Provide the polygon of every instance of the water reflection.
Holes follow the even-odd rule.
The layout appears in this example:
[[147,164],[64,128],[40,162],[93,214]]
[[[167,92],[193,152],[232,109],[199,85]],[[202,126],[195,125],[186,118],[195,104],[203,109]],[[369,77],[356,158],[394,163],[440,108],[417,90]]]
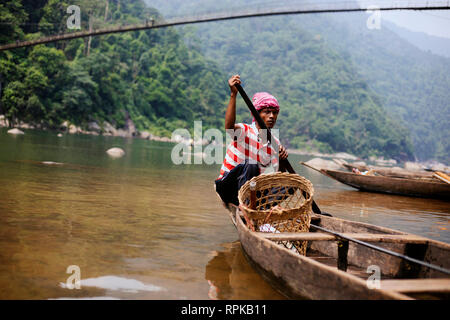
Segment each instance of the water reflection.
[[[137,293],[140,291],[146,291],[153,292],[162,291],[165,289],[151,284],[144,284],[143,282],[133,279],[126,278],[114,276],[101,276],[103,277],[91,278],[85,279],[80,281],[80,287],[92,287],[99,288],[107,290],[116,291],[122,291],[130,293]],[[66,288],[66,283],[60,283],[61,288]]]
[[274,291],[260,275],[254,271],[247,261],[243,253],[239,242],[221,244],[225,249],[213,252],[213,256],[206,266],[205,273],[205,278],[210,286],[208,294],[210,299],[249,299],[285,299],[282,295]]
[[364,222],[396,229],[415,234],[421,235],[441,241],[450,242],[450,203],[445,201],[434,199],[425,199],[410,197],[365,192],[354,190],[343,190],[335,189],[333,190],[319,190],[317,200],[323,210],[331,212],[336,216],[340,218]]
[[[147,140],[83,136],[66,136],[59,138],[51,133],[25,130],[25,136],[13,138],[0,127],[0,299],[100,298],[143,299],[282,299],[247,263],[236,240],[237,234],[213,189],[213,182],[218,174],[220,165],[173,165],[170,160],[171,145]],[[309,160],[292,154],[290,159],[296,171],[313,182],[316,192],[315,198],[322,210],[329,211],[338,217],[381,225],[449,242],[449,204],[443,201],[372,194],[356,191],[302,166],[297,162]],[[68,265],[78,265],[81,270],[81,281],[94,281],[95,286],[82,286],[82,290],[70,290],[59,286],[70,276],[66,272]],[[117,146],[123,148],[127,154],[122,158],[113,160],[108,157],[105,150]],[[135,290],[138,283],[165,289],[159,291]],[[128,282],[118,287],[129,289],[113,291],[124,278]],[[106,283],[99,286],[99,278]]]

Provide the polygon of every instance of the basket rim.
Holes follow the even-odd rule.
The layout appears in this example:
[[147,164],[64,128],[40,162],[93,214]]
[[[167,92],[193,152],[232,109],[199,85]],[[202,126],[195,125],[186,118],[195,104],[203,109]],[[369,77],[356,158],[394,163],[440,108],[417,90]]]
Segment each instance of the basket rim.
[[[310,214],[314,192],[314,188],[312,182],[301,175],[282,172],[276,172],[274,173],[262,174],[254,177],[246,182],[240,189],[238,193],[239,206],[246,211],[250,218],[259,220],[262,219],[269,213],[275,218],[276,217],[287,219],[296,217],[302,215]],[[309,190],[304,190],[308,195],[302,205],[297,208],[293,208],[278,210],[269,209],[263,210],[252,209],[246,206],[243,201],[244,196],[248,191],[251,182],[261,180],[267,179],[274,176],[291,180],[304,185]],[[307,208],[306,212],[298,212],[303,211]]]

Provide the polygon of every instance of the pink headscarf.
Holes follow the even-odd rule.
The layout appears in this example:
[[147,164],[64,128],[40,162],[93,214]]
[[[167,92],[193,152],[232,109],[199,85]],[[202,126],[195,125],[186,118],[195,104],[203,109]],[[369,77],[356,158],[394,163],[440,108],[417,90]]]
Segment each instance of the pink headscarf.
[[266,92],[257,92],[253,97],[252,101],[254,105],[256,110],[260,110],[266,107],[273,107],[277,109],[278,111],[280,108],[277,99],[273,96]]

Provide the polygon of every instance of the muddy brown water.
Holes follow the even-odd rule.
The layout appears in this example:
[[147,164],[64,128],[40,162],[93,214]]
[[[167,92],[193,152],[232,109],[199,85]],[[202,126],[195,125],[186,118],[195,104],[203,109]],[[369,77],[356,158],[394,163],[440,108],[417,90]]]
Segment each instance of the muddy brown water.
[[[282,295],[271,288],[247,262],[241,250],[236,232],[213,190],[213,181],[217,177],[220,165],[174,165],[171,161],[172,144],[145,140],[75,135],[66,135],[60,138],[55,133],[25,130],[24,136],[12,136],[0,128],[0,299],[59,299],[63,298],[104,299],[283,299]],[[291,155],[289,159],[297,172],[313,182],[316,192],[315,198],[321,209],[339,217],[389,227],[450,243],[450,202],[360,192],[334,181],[300,165],[298,161],[307,161],[310,157]],[[67,273],[68,266],[77,266],[80,272],[81,289],[71,289],[67,287],[68,278],[74,273]],[[122,159],[112,159],[104,152],[111,147],[121,147],[127,153]]]

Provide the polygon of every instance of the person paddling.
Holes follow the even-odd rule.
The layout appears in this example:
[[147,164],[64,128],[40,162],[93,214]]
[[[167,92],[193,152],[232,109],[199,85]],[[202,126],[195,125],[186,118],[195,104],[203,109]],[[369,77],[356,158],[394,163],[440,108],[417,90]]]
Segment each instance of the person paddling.
[[[251,124],[239,123],[235,123],[236,115],[236,99],[238,91],[234,84],[241,84],[240,75],[234,75],[228,81],[230,89],[230,98],[225,117],[225,128],[228,134],[232,137],[232,141],[227,147],[226,154],[221,168],[219,177],[215,181],[215,187],[217,192],[226,206],[230,203],[237,205],[239,204],[237,195],[240,188],[245,182],[262,173],[273,171],[277,171],[279,167],[279,159],[287,159],[288,153],[275,136],[274,138],[279,145],[278,155],[266,138],[266,134],[254,120]],[[271,129],[275,126],[279,112],[280,107],[276,98],[267,92],[259,92],[254,95],[252,100],[253,104],[268,128]]]

